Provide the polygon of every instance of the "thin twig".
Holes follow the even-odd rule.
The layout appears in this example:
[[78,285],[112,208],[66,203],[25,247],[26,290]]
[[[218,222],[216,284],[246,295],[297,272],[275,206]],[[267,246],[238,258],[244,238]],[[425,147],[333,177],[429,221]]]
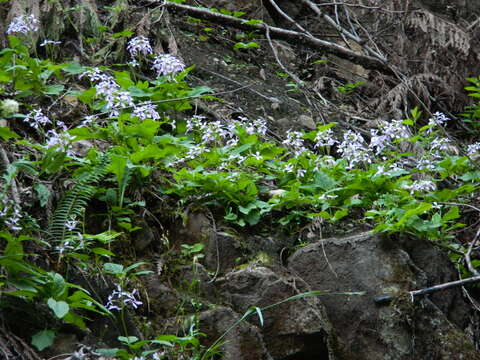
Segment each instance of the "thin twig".
[[299,86],[303,86],[303,82],[295,74],[291,72],[284,66],[279,57],[278,54],[277,50],[273,44],[270,36],[270,32],[268,26],[266,26],[266,30],[265,35],[271,48],[277,63],[281,67],[283,71],[289,75]]
[[471,242],[469,246],[468,250],[464,257],[465,257],[465,261],[467,265],[468,270],[473,274],[476,276],[480,276],[480,274],[475,268],[472,264],[470,256],[473,248],[477,242],[480,235],[480,227],[479,227],[474,238]]
[[[416,296],[424,295],[455,287],[462,286],[468,284],[480,282],[480,276],[475,276],[470,278],[449,282],[418,290],[408,292],[412,299]],[[378,304],[386,304],[399,297],[397,296],[390,296],[382,296],[374,297],[373,301]]]
[[[309,47],[331,53],[339,57],[349,60],[369,69],[380,71],[386,74],[392,74],[392,70],[387,64],[384,57],[374,56],[359,53],[338,44],[320,39],[301,32],[280,28],[263,24],[252,24],[245,20],[222,14],[213,12],[207,9],[169,2],[165,2],[162,6],[197,17],[216,22],[224,25],[247,30],[256,30],[265,35],[267,25],[272,38],[285,40],[298,44],[299,42]],[[362,40],[351,34],[347,30],[343,29],[344,33],[348,34],[362,44]]]

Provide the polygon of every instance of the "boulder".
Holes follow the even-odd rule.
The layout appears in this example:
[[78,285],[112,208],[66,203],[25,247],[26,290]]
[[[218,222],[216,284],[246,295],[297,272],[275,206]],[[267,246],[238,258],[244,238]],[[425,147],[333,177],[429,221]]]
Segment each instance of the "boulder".
[[244,321],[239,323],[241,316],[228,307],[217,307],[219,308],[203,312],[199,318],[201,331],[206,334],[210,342],[205,346],[213,346],[218,339],[218,344],[222,344],[220,348],[223,360],[273,360],[266,348],[258,328]]
[[[249,322],[259,327],[268,350],[274,359],[334,359],[329,350],[334,347],[335,339],[323,307],[315,297],[306,297],[291,301],[285,302],[262,311],[263,327],[256,313],[247,318]],[[285,273],[280,269],[273,270],[265,267],[252,267],[230,273],[223,279],[219,279],[219,288],[225,299],[236,312],[245,313],[251,305],[263,308],[273,305],[289,297],[308,291],[308,286],[300,279]]]
[[[411,290],[419,289],[455,279],[456,271],[450,262],[430,243],[414,239],[399,240],[385,238],[367,233],[363,233],[354,236],[321,240],[298,250],[288,259],[288,266],[291,271],[306,282],[311,288],[336,292],[366,291],[366,296],[351,296],[333,295],[320,298],[335,332],[339,338],[339,359],[371,360],[450,359],[480,359],[473,343],[463,330],[469,321],[468,306],[463,300],[459,289],[451,289],[428,297],[411,299],[407,292]],[[376,305],[373,299],[376,295],[398,295],[397,299],[385,306]]]

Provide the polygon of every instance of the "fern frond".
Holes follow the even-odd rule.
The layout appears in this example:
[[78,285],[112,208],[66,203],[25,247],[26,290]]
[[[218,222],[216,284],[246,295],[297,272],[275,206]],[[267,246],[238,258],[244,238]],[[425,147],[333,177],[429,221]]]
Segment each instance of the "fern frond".
[[55,241],[60,242],[64,240],[70,233],[66,227],[67,222],[73,218],[79,218],[87,205],[96,192],[96,186],[103,178],[107,174],[108,159],[108,155],[104,155],[99,164],[91,168],[89,171],[82,174],[76,179],[76,183],[71,190],[66,193],[54,212],[47,231],[49,241]]

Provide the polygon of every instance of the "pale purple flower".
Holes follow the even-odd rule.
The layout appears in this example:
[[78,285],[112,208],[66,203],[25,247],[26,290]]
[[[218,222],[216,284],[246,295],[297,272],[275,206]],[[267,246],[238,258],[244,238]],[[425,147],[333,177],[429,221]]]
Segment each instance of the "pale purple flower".
[[152,54],[153,51],[149,41],[145,36],[140,36],[133,38],[128,42],[127,49],[132,57],[136,57],[139,54],[145,55]]
[[38,31],[38,27],[39,21],[33,14],[29,15],[30,16],[23,15],[15,17],[9,25],[6,33],[9,34],[19,33],[23,34],[27,34],[30,32],[34,32]]
[[293,147],[292,148],[295,155],[299,155],[304,152],[308,150],[307,149],[304,145],[304,141],[302,132],[289,130],[287,132],[287,138],[281,143],[287,146]]
[[76,127],[79,128],[90,126],[96,119],[97,121],[97,116],[95,115],[87,115],[89,116],[85,116],[84,119],[81,124]]
[[183,71],[185,68],[185,64],[179,59],[172,55],[168,54],[160,54],[155,57],[154,62],[152,66],[155,71],[157,72],[157,76],[168,75],[177,73]]
[[52,129],[46,133],[46,143],[43,148],[48,149],[58,147],[62,151],[66,153],[70,156],[73,155],[69,149],[70,144],[75,138],[67,132],[62,132],[58,134],[56,130]]
[[412,194],[416,192],[423,192],[432,191],[436,190],[436,185],[434,182],[426,180],[416,180],[418,181],[414,181],[411,185],[404,185],[403,188],[410,190],[411,194]]
[[314,140],[315,142],[314,148],[322,147],[327,146],[332,146],[339,142],[338,141],[334,139],[333,130],[330,128],[327,129],[322,131],[318,131],[316,135]]
[[78,223],[79,222],[74,219],[71,219],[66,221],[65,226],[66,229],[71,232],[72,231],[76,229]]
[[297,177],[304,177],[307,171],[304,169],[297,169]]
[[109,310],[120,310],[125,307],[131,307],[136,309],[144,303],[136,298],[138,294],[138,290],[136,289],[131,292],[123,291],[119,284],[116,291],[115,289],[110,296],[109,294],[108,301],[105,307]]
[[51,123],[51,121],[48,117],[44,115],[41,109],[36,109],[27,114],[27,116],[22,120],[27,123],[32,127],[38,130],[39,128]]
[[473,159],[477,159],[480,155],[480,142],[476,142],[467,146],[467,155]]
[[287,164],[286,166],[285,164],[284,171],[287,173],[293,173],[294,169],[294,168],[293,164]]
[[100,69],[95,67],[86,71],[79,75],[80,80],[81,79],[85,76],[87,76],[91,82],[113,80],[113,78]]
[[[13,205],[13,211],[10,215],[6,220],[4,220],[5,225],[11,230],[15,232],[22,230],[22,228],[19,223],[22,218],[21,209],[17,204]],[[10,201],[4,202],[5,206],[1,214],[3,218],[4,217],[8,214],[10,209],[12,209],[12,202]]]
[[142,120],[149,119],[157,120],[161,119],[159,114],[156,110],[155,105],[150,102],[145,102],[140,105],[135,107],[133,112],[132,115],[137,117]]
[[365,162],[370,163],[372,161],[365,143],[364,139],[361,135],[349,130],[343,134],[343,142],[339,144],[338,148],[338,152],[342,154],[344,158],[348,161],[349,165],[346,167],[349,169],[353,168],[357,163]]
[[451,141],[450,139],[443,137],[444,138],[436,137],[430,143],[430,148],[433,154],[434,155],[438,157],[440,156],[440,152],[445,152],[449,150]]

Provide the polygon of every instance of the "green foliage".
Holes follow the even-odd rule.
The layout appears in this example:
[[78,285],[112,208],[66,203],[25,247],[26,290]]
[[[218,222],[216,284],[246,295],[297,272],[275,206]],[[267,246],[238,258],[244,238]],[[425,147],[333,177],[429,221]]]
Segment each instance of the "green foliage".
[[[70,282],[61,274],[62,264],[97,271],[116,280],[120,293],[140,276],[151,272],[138,269],[146,263],[138,262],[128,266],[114,259],[118,239],[140,229],[135,221],[139,209],[152,199],[175,203],[177,214],[193,207],[211,209],[232,227],[279,228],[291,233],[298,232],[313,221],[339,228],[346,224],[354,223],[385,234],[407,233],[452,245],[454,232],[463,225],[462,205],[469,205],[480,186],[480,172],[470,160],[479,154],[475,145],[468,150],[469,156],[460,156],[443,134],[441,115],[428,120],[428,125],[421,126],[422,116],[418,109],[412,110],[410,119],[385,122],[367,138],[331,123],[309,132],[288,131],[282,143],[267,136],[266,121],[245,119],[220,122],[187,115],[193,99],[214,100],[208,87],[191,88],[186,79],[193,66],[178,73],[158,76],[152,80],[145,80],[145,75],[115,68],[90,69],[76,63],[57,64],[31,56],[30,51],[18,37],[9,36],[10,47],[0,50],[0,92],[12,94],[9,103],[2,102],[1,116],[8,119],[9,126],[0,128],[0,137],[24,157],[10,163],[2,177],[0,237],[5,245],[0,260],[0,292],[4,295],[45,303],[55,320],[86,328],[88,319],[83,311],[114,317],[112,313],[86,290]],[[166,351],[169,355],[188,354],[193,360],[215,357],[224,335],[206,349],[201,346],[197,319],[193,318],[186,336],[163,335],[150,340],[141,340],[127,333],[124,303],[119,316],[125,334],[117,339],[119,348],[100,350],[104,355],[127,359]],[[65,95],[77,99],[94,119],[76,127],[82,119],[61,119],[29,129],[27,138],[14,142],[19,136],[11,127],[20,126],[11,119],[21,119],[20,104],[47,103],[51,105]],[[16,181],[28,183],[41,209],[48,210],[56,198],[46,184],[66,185],[65,195],[57,202],[45,233],[38,224],[47,224],[46,218],[32,207],[12,201]],[[114,107],[91,73],[101,71],[116,95],[128,99]],[[181,260],[195,263],[203,257],[204,244],[184,245],[179,249]],[[56,330],[44,329],[33,335],[32,344],[40,350],[52,345]],[[321,293],[311,291],[263,308],[251,307],[239,321],[256,314],[262,326],[265,310],[284,302]],[[49,271],[33,264],[40,251],[48,255],[59,270]],[[468,78],[473,85],[465,89],[475,98],[480,97],[480,78]],[[341,93],[350,94],[364,83],[358,82],[337,87]],[[83,154],[71,150],[72,144],[86,141],[90,148]],[[65,83],[82,81],[83,90],[65,92]],[[235,49],[258,48],[256,41],[235,43]],[[468,109],[465,116],[472,121],[479,117],[476,105]],[[109,221],[97,221],[94,235],[85,219],[98,217]],[[128,29],[112,35],[119,39],[133,35]],[[244,13],[219,10],[223,14],[240,18]],[[239,35],[238,40],[252,39],[253,33]],[[64,128],[56,124],[58,120],[70,121]],[[290,83],[291,91],[298,91],[298,84]],[[94,198],[101,209],[90,207]],[[250,24],[258,24],[260,20],[244,20]],[[29,110],[34,106],[21,105]],[[62,136],[51,138],[52,133]]]
[[69,232],[66,227],[67,222],[71,219],[77,219],[81,216],[90,199],[94,196],[97,189],[95,185],[106,175],[106,167],[108,163],[108,156],[104,156],[98,164],[90,167],[85,166],[84,172],[78,175],[77,182],[71,190],[67,192],[58,206],[53,215],[48,228],[49,240],[62,242],[66,236],[71,235],[71,231]]
[[467,95],[477,100],[477,104],[467,107],[465,112],[461,114],[464,117],[463,121],[469,124],[475,129],[478,129],[480,125],[478,121],[480,118],[480,77],[471,77],[466,79],[471,85],[464,88],[470,93]]
[[365,83],[364,81],[358,81],[354,83],[347,83],[343,85],[337,86],[337,89],[342,93],[348,95],[354,92],[357,88]]

